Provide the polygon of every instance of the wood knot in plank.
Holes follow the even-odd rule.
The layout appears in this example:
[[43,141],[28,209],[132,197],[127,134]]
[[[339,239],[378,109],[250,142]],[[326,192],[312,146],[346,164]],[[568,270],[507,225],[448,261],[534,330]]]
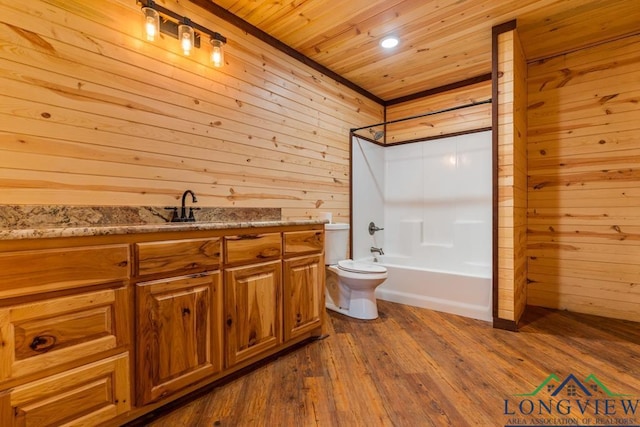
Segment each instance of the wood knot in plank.
[[52,45],[46,41],[36,33],[27,30],[22,28],[17,27],[7,23],[4,24],[13,31],[19,36],[25,39],[30,43],[36,47],[43,49],[51,53],[56,53],[56,52]]
[[616,98],[619,94],[615,94],[611,95],[607,95],[602,97],[599,101],[600,105],[602,105],[611,100],[612,99]]

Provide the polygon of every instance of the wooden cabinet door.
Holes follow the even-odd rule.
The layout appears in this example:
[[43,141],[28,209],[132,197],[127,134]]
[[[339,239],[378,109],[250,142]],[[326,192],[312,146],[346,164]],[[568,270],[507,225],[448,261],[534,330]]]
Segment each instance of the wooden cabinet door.
[[284,261],[284,326],[285,340],[289,340],[321,326],[322,316],[324,308],[324,263],[322,254],[288,259]]
[[282,342],[281,309],[281,261],[275,261],[261,264],[227,269],[225,273],[225,330],[227,362],[228,367],[250,358],[264,351],[275,347]]
[[145,404],[159,399],[206,377],[221,371],[223,361],[221,335],[222,315],[222,298],[220,290],[220,272],[215,272],[140,283],[136,285],[138,330],[137,335],[137,396],[139,404]]
[[118,355],[32,382],[12,388],[0,394],[0,426],[7,427],[39,426],[38,427],[67,425],[80,426],[92,426],[104,423],[131,409],[129,374],[129,361],[128,352]]

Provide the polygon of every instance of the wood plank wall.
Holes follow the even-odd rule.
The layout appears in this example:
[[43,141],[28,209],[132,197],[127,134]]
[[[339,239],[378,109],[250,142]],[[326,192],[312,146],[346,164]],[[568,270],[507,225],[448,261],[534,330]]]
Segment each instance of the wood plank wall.
[[640,34],[530,64],[528,68],[529,123],[528,160],[529,179],[528,198],[528,300],[528,304],[631,320],[640,322]]
[[527,72],[526,61],[516,29],[497,34],[498,52],[498,207],[498,301],[497,314],[499,319],[511,321],[517,324],[526,307],[526,285],[527,277],[526,264],[527,155],[526,151],[527,131]]
[[320,210],[332,212],[334,217],[349,218],[349,128],[383,121],[383,107],[343,86],[188,2],[166,1],[162,5],[228,37],[225,49],[227,66],[217,70],[209,65],[207,49],[195,49],[190,57],[182,56],[177,39],[166,36],[152,43],[143,40],[140,8],[134,0],[113,0],[104,2],[37,0],[22,2],[0,0],[0,190],[3,204],[123,205],[172,206],[185,189],[192,189],[197,195],[201,206],[279,207],[286,219],[314,218]]
[[[387,125],[386,130],[386,143],[391,144],[400,142],[438,137],[443,135],[463,133],[491,127],[491,104],[482,104],[476,106]],[[386,112],[388,121],[396,120],[486,100],[491,99],[491,80],[482,82],[443,92],[423,98],[388,106]]]

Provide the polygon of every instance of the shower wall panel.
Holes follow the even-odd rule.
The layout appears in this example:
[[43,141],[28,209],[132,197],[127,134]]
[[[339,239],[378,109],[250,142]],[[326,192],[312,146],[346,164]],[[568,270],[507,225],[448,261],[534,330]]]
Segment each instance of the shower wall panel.
[[[470,266],[490,268],[492,219],[491,132],[482,132],[437,140],[387,147],[381,147],[365,141],[354,139],[353,150],[353,217],[354,259],[368,257],[370,246],[382,247],[386,253],[413,258],[416,265],[423,265],[424,258],[463,272]],[[385,229],[371,237],[366,229],[371,220]]]
[[379,247],[383,245],[382,239],[385,232],[379,232],[371,237],[368,232],[368,224],[372,222],[381,227],[385,225],[384,208],[384,189],[385,183],[384,148],[358,138],[353,138],[352,145],[352,192],[353,218],[352,223],[353,247],[353,258],[357,259],[370,256],[369,247],[374,246]]

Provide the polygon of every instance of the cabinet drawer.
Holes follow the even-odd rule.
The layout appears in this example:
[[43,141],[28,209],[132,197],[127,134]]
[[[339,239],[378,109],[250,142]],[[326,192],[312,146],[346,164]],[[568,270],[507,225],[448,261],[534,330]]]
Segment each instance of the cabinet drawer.
[[175,271],[195,272],[219,268],[221,255],[221,245],[220,238],[209,238],[207,239],[199,239],[164,241],[159,242],[139,243],[135,245],[137,257],[137,274],[141,276],[160,273],[177,272]]
[[129,245],[112,245],[14,252],[0,253],[0,298],[10,297],[84,286],[123,280],[130,276],[129,255]]
[[228,236],[224,238],[225,244],[225,262],[228,264],[265,261],[280,258],[282,251],[282,241],[280,233],[269,233],[267,234],[248,234],[244,235]]
[[6,345],[0,346],[0,381],[17,378],[31,374],[35,374],[45,369],[54,369],[62,364],[72,362],[128,343],[128,322],[127,293],[125,288],[120,288],[84,293],[66,297],[55,298],[0,308],[0,333]]
[[324,247],[324,233],[319,230],[309,230],[311,231],[288,232],[284,232],[284,251],[285,255],[313,252],[321,252]]
[[129,363],[128,354],[123,354],[109,358],[11,389],[0,395],[0,425],[8,427],[28,426],[91,425],[98,425],[130,410]]

